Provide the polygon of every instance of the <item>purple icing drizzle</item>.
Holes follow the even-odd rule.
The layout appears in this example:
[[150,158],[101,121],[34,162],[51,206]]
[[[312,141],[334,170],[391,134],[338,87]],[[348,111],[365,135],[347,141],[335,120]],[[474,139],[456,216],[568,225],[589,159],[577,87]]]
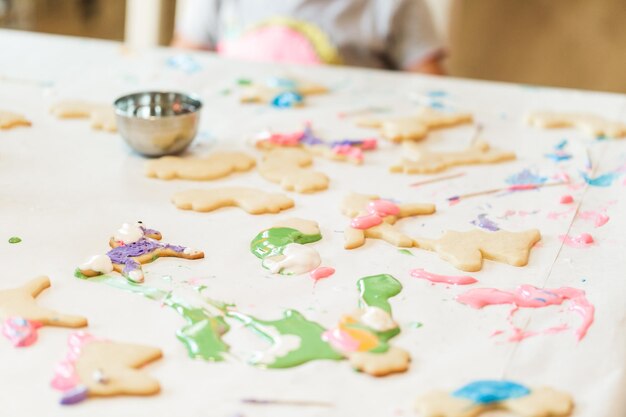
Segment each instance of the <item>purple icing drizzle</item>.
[[310,146],[324,144],[324,141],[316,136],[314,134],[310,126],[306,125],[304,129],[301,136],[300,140],[299,140],[301,144],[309,145]]
[[74,388],[63,393],[63,395],[60,401],[60,404],[65,405],[70,405],[78,403],[84,401],[88,396],[88,388],[84,385],[79,385]]
[[499,226],[494,222],[486,217],[488,215],[484,213],[483,214],[479,214],[477,219],[472,221],[471,223],[477,227],[491,231],[496,231],[500,230]]
[[341,140],[336,140],[331,142],[330,145],[331,147],[342,146],[359,146],[363,144],[364,142],[363,140],[353,139],[343,139]]

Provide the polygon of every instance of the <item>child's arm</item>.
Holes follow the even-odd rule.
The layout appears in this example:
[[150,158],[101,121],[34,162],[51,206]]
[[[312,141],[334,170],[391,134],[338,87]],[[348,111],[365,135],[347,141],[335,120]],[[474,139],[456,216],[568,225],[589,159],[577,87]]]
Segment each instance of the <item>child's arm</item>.
[[402,0],[396,11],[392,24],[389,50],[391,59],[398,69],[408,71],[440,75],[445,73],[441,62],[444,56],[444,46],[435,29],[428,7],[423,0]]
[[176,18],[174,38],[171,44],[174,47],[190,49],[215,49],[217,34],[219,4],[219,0],[185,0],[183,4],[179,9]]

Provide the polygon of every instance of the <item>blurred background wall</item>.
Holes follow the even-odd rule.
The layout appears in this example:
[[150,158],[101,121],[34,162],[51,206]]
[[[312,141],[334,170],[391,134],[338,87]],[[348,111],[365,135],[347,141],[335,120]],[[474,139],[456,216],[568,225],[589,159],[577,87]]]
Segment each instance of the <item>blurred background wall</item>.
[[[436,24],[449,45],[448,72],[454,76],[523,83],[611,91],[626,93],[626,0],[427,0],[431,7]],[[168,44],[171,39],[175,10],[184,0],[0,0],[0,27],[127,41],[137,45]]]

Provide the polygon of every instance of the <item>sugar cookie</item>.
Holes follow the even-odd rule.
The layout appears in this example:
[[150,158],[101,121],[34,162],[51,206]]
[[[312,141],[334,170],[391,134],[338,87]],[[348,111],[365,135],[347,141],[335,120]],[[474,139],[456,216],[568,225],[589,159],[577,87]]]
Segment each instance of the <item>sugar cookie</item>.
[[519,417],[565,417],[570,415],[573,409],[573,402],[570,396],[550,388],[541,388],[531,389],[515,382],[503,380],[483,380],[470,383],[453,392],[435,391],[422,396],[416,401],[416,411],[420,417],[476,417],[486,412],[497,410],[505,410]]
[[377,146],[377,140],[373,138],[355,139],[344,139],[329,141],[324,140],[315,135],[310,124],[307,124],[303,130],[291,133],[274,133],[265,131],[257,135],[256,147],[262,150],[268,150],[285,147],[304,149],[312,155],[335,161],[348,162],[359,165],[364,161],[364,151],[376,150]]
[[462,151],[448,152],[440,152],[427,150],[422,146],[409,141],[403,143],[406,157],[402,159],[401,163],[390,167],[390,172],[412,174],[429,174],[439,172],[454,166],[476,164],[489,164],[512,160],[516,158],[515,153],[511,152],[501,151],[490,147],[488,143],[482,141],[478,141],[470,147]]
[[89,118],[91,122],[91,126],[95,129],[99,129],[111,132],[117,131],[116,120],[113,106],[108,104],[95,103],[84,101],[61,101],[51,106],[50,110],[52,114],[58,118]]
[[243,87],[243,91],[239,98],[242,103],[266,103],[279,108],[285,108],[301,106],[304,104],[304,97],[319,94],[323,94],[328,91],[326,87],[316,83],[288,78],[283,78],[275,77],[267,80],[265,84],[252,83]]
[[597,115],[585,113],[565,113],[544,111],[532,112],[527,118],[528,125],[536,127],[548,129],[557,128],[575,128],[593,137],[601,137],[603,136],[617,138],[622,138],[626,137],[626,123],[615,121],[611,121]]
[[137,395],[144,396],[157,394],[160,390],[159,382],[145,372],[137,369],[163,357],[160,349],[147,346],[120,343],[99,339],[85,332],[77,332],[69,336],[68,344],[69,350],[66,358],[57,365],[54,378],[51,383],[52,387],[63,392],[60,403],[64,405],[75,404],[90,397],[104,397],[120,395]]
[[9,339],[15,347],[29,346],[37,340],[37,329],[42,326],[50,326],[74,328],[87,327],[87,319],[81,316],[67,315],[39,306],[35,299],[40,293],[51,286],[49,278],[45,276],[40,276],[17,288],[0,290],[0,317],[3,321],[2,328],[3,335]]
[[387,200],[381,200],[377,195],[365,195],[353,193],[343,199],[341,210],[344,215],[353,218],[351,224],[344,232],[344,249],[353,249],[362,246],[367,238],[381,239],[395,246],[402,247],[413,247],[413,239],[398,230],[394,225],[397,220],[407,217],[432,214],[436,211],[435,204],[415,204],[411,203],[396,205]]
[[23,116],[19,114],[7,111],[0,110],[0,129],[11,129],[15,127],[22,126],[27,126],[25,127],[31,126],[31,122]]
[[321,240],[322,236],[317,222],[296,218],[291,218],[278,223],[272,227],[261,232],[250,243],[251,252],[262,260],[262,266],[271,272],[286,275],[296,275],[310,272],[320,266],[321,260],[319,253],[313,248],[304,245]]
[[482,267],[483,259],[486,259],[509,264],[515,266],[525,266],[528,262],[530,251],[534,244],[541,240],[541,234],[536,228],[522,232],[512,232],[501,230],[493,232],[488,232],[481,230],[474,230],[465,232],[451,231],[446,231],[441,238],[435,240],[419,238],[415,239],[415,246],[438,253],[441,258],[449,262],[458,269],[469,272],[479,271]]
[[295,148],[280,148],[271,150],[264,155],[263,159],[258,168],[259,173],[266,179],[272,182],[280,184],[282,188],[288,191],[293,191],[301,193],[307,193],[325,190],[328,188],[329,180],[325,174],[315,171],[309,168],[312,163],[312,157],[305,151]]
[[260,190],[244,187],[224,187],[204,190],[189,190],[177,193],[172,197],[172,201],[179,209],[196,211],[201,212],[209,212],[224,207],[229,207],[233,206],[238,207],[252,214],[276,213],[294,207],[294,201],[283,194],[265,192]]
[[89,278],[117,271],[132,282],[144,282],[144,276],[141,265],[152,262],[160,257],[174,257],[186,259],[201,259],[205,254],[201,251],[182,246],[160,243],[162,237],[160,233],[154,230],[145,228],[140,221],[135,224],[125,223],[110,239],[109,244],[112,249],[104,255],[96,255],[80,266],[77,271],[77,276]]
[[357,125],[364,127],[375,128],[379,130],[382,137],[393,142],[410,141],[418,141],[424,139],[429,131],[442,128],[451,127],[463,124],[472,123],[473,119],[472,115],[468,113],[444,113],[428,108],[421,108],[416,115],[412,116],[381,119],[375,119],[367,118],[358,120]]
[[145,165],[145,172],[146,176],[167,180],[175,179],[202,180],[212,180],[224,177],[236,172],[243,172],[248,171],[254,167],[256,160],[252,157],[242,152],[216,152],[205,158],[191,158],[172,156],[167,156],[147,161]]

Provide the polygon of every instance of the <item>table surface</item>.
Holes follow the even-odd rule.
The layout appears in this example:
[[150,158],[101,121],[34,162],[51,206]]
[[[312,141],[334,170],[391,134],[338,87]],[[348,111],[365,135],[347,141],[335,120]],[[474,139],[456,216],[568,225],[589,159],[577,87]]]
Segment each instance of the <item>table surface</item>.
[[[589,139],[575,130],[541,131],[524,125],[524,114],[537,109],[586,111],[626,121],[626,96],[345,68],[315,68],[232,62],[207,53],[185,54],[172,49],[130,50],[117,43],[0,30],[0,108],[26,114],[34,126],[0,132],[0,287],[12,287],[40,274],[50,275],[53,287],[38,298],[42,305],[88,316],[91,333],[108,339],[159,346],[165,358],[145,368],[163,385],[158,397],[93,399],[71,407],[58,406],[59,394],[48,386],[56,363],[65,356],[68,329],[42,328],[37,345],[19,350],[0,342],[0,414],[12,416],[223,416],[411,416],[415,397],[432,389],[454,389],[475,379],[513,379],[531,387],[548,386],[572,394],[576,404],[575,416],[626,416],[626,351],[625,312],[626,186],[623,175],[609,187],[584,186],[580,173],[590,155],[596,175],[614,171],[626,163],[626,141]],[[255,170],[214,182],[164,181],[143,177],[144,158],[130,151],[119,135],[90,129],[88,121],[54,119],[47,109],[60,99],[87,99],[106,103],[125,93],[155,89],[173,89],[197,93],[204,101],[198,137],[187,154],[205,155],[219,149],[241,149],[258,156],[248,139],[261,130],[294,131],[309,120],[321,136],[330,138],[371,136],[372,131],[355,127],[353,120],[337,114],[374,106],[393,114],[407,114],[424,104],[471,112],[484,127],[480,137],[499,147],[516,151],[517,161],[489,166],[459,167],[448,172],[466,172],[463,177],[417,188],[409,185],[428,176],[388,174],[388,166],[402,156],[399,147],[386,143],[367,155],[363,167],[316,159],[314,167],[332,178],[328,191],[305,195],[290,193],[297,206],[278,215],[253,216],[235,208],[200,214],[177,210],[168,200],[178,190],[238,184],[279,193],[279,186],[264,181]],[[122,222],[139,220],[163,233],[165,241],[200,248],[207,254],[202,261],[163,259],[146,266],[146,284],[193,296],[183,282],[193,278],[206,284],[211,298],[236,303],[241,311],[272,320],[291,307],[329,328],[357,305],[356,280],[365,276],[388,272],[403,283],[403,292],[392,300],[394,316],[403,330],[393,343],[411,352],[412,364],[408,372],[379,379],[354,372],[347,362],[315,361],[293,369],[267,370],[250,367],[241,359],[265,345],[235,322],[226,339],[233,348],[233,361],[210,363],[190,359],[173,334],[184,322],[173,312],[139,296],[73,276],[74,268],[90,256],[106,251],[108,237]],[[404,220],[397,225],[410,236],[437,237],[446,230],[472,230],[471,221],[484,212],[504,230],[540,229],[543,241],[532,252],[528,266],[519,268],[489,261],[474,276],[480,282],[469,287],[434,285],[408,275],[413,267],[451,276],[460,273],[433,253],[412,248],[410,257],[383,241],[369,241],[359,250],[344,251],[342,232],[348,221],[339,211],[340,198],[352,191],[379,195],[401,201],[437,203],[437,214]],[[471,287],[513,289],[522,283],[549,288],[568,286],[583,289],[596,308],[595,322],[580,343],[573,332],[581,320],[567,305],[518,311],[514,324],[530,331],[567,323],[571,330],[512,343],[492,332],[506,329],[510,305],[474,310],[453,300]],[[295,216],[319,221],[324,238],[316,245],[325,265],[336,267],[336,274],[315,284],[308,276],[270,276],[248,249],[251,238],[278,220]],[[280,110],[261,105],[241,105],[235,95],[237,78],[261,79],[281,75],[301,77],[329,85],[331,94],[310,98],[305,108]],[[527,168],[549,178],[567,172],[577,186],[477,197],[452,206],[445,202],[448,196],[507,186],[504,179]],[[468,145],[476,128],[465,126],[431,133],[427,145],[441,149],[460,149]],[[324,401],[333,407],[301,407],[243,404],[244,398]],[[597,243],[583,250],[563,245],[559,235],[591,232]],[[575,215],[575,211],[605,210],[611,220],[601,228]],[[573,159],[557,163],[543,156],[565,138]],[[558,202],[566,192],[576,197],[572,209]],[[20,244],[6,243],[11,235],[23,238]]]

